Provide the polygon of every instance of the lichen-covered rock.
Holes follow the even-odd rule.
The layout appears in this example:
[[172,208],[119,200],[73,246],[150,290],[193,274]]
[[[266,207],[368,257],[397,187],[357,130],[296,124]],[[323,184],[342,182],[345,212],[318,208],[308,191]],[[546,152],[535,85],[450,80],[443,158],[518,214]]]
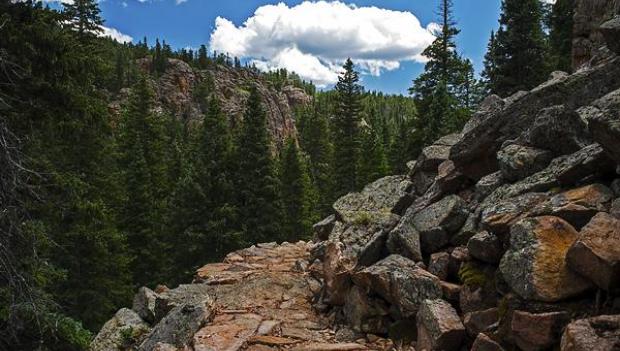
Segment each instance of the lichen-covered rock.
[[578,320],[571,323],[566,327],[561,340],[561,351],[608,351],[617,350],[620,340],[620,315],[603,315],[601,316]]
[[447,280],[448,276],[450,272],[449,268],[450,262],[450,254],[446,252],[439,252],[431,255],[429,260],[428,271],[432,274],[436,276],[443,281]]
[[378,298],[369,296],[365,290],[358,286],[354,286],[349,290],[343,310],[346,319],[349,327],[358,332],[378,334],[386,334],[391,321],[389,314],[389,307],[386,302]]
[[570,320],[569,314],[565,312],[531,313],[523,311],[514,311],[512,315],[511,328],[511,332],[514,339],[519,348],[524,351],[532,351],[543,350],[551,348],[559,342],[564,328]]
[[499,167],[503,178],[510,182],[522,179],[544,169],[552,159],[552,155],[550,151],[535,148],[531,147],[513,144],[509,144],[501,149],[497,155]]
[[575,2],[574,16],[573,41],[572,55],[573,59],[573,68],[576,70],[586,65],[596,53],[599,48],[604,44],[604,38],[599,28],[601,24],[613,17],[620,9],[620,0],[579,0]]
[[598,28],[602,34],[604,38],[608,48],[620,56],[620,15],[616,15],[615,17],[604,23]]
[[424,300],[421,305],[417,317],[418,336],[417,345],[418,350],[436,351],[447,350],[459,350],[462,343],[466,335],[465,329],[456,311],[450,304],[440,299],[434,300]]
[[313,231],[314,235],[317,240],[327,240],[330,234],[333,230],[336,223],[336,219],[335,215],[331,215],[317,223],[313,225]]
[[442,297],[442,292],[439,279],[433,275],[419,267],[412,261],[404,257],[397,255],[391,255],[371,266],[357,272],[352,275],[352,279],[355,284],[366,289],[372,290],[397,308],[400,314],[404,317],[408,317],[415,316],[419,308],[420,303],[426,299],[434,299]]
[[486,331],[493,326],[498,323],[499,319],[499,312],[498,308],[492,308],[484,310],[467,313],[464,316],[463,322],[468,334],[472,337],[476,337],[480,333]]
[[581,231],[577,240],[568,251],[567,256],[568,265],[575,271],[593,282],[600,288],[609,291],[618,291],[620,288],[620,220],[606,213],[601,212],[595,216]]
[[133,301],[132,310],[136,312],[142,319],[149,323],[153,323],[155,320],[155,310],[156,302],[158,295],[153,291],[147,287],[141,287],[135,296]]
[[500,260],[503,254],[502,244],[500,240],[497,236],[486,231],[482,231],[472,237],[469,241],[467,246],[470,255],[475,258],[484,262],[493,264],[497,264]]
[[480,333],[476,338],[472,346],[471,351],[504,351],[500,344],[499,344],[484,333]]
[[199,303],[185,304],[174,308],[160,321],[155,326],[140,345],[138,351],[148,351],[153,349],[157,343],[166,343],[180,347],[189,343],[195,333],[206,323],[210,320],[212,312],[212,306],[213,302],[207,298]]
[[386,245],[388,250],[392,254],[398,254],[415,261],[422,261],[422,256],[420,244],[420,235],[413,225],[413,217],[410,212],[407,212],[401,219],[397,226],[389,233]]
[[[559,156],[573,153],[591,144],[592,140],[588,134],[586,125],[577,112],[569,109],[564,105],[559,105],[542,109],[536,117],[532,125],[520,138],[524,140],[528,145],[539,148],[551,151],[553,156]],[[562,74],[567,75],[563,71]]]
[[548,195],[544,193],[527,193],[522,195],[495,202],[491,202],[487,205],[482,205],[481,224],[482,227],[493,233],[499,234],[508,232],[513,224],[526,217],[531,209],[540,203],[548,199]]
[[[458,195],[450,195],[414,214],[413,217],[413,224],[420,234],[420,238],[422,251],[429,253],[435,252],[448,244],[452,234],[456,233],[462,226],[468,217],[468,213],[465,202]],[[414,209],[410,208],[405,216],[412,215]]]
[[564,219],[576,228],[580,228],[587,224],[594,215],[601,211],[608,211],[610,202],[613,198],[613,192],[607,187],[601,184],[593,184],[569,190],[553,196],[548,200],[537,205],[530,213],[531,216],[552,215]]
[[359,224],[363,222],[373,222],[377,223],[392,222],[395,215],[408,206],[411,202],[407,191],[411,184],[407,177],[401,176],[390,176],[378,180],[368,185],[360,193],[351,193],[342,197],[335,202],[333,206],[340,220],[348,224]]
[[557,217],[547,216],[532,218],[526,218],[512,226],[510,234],[510,247],[501,260],[500,269],[504,279],[515,292],[524,299],[528,299],[549,302],[556,302],[579,294],[587,290],[591,287],[590,283],[569,269],[565,261],[566,253],[578,237],[577,231],[567,222]]
[[580,110],[582,117],[587,120],[589,129],[594,139],[603,147],[610,157],[618,163],[620,162],[620,95],[620,89],[612,92],[594,102],[591,106],[588,106]]
[[144,334],[148,333],[150,329],[147,323],[141,319],[137,313],[127,308],[122,308],[117,312],[113,318],[106,322],[90,345],[90,351],[119,351],[123,350],[131,344],[140,339]]

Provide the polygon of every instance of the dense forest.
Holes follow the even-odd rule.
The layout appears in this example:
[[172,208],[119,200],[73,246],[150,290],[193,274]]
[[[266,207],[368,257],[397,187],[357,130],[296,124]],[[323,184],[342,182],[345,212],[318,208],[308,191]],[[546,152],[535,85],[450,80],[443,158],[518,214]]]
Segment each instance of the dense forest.
[[[264,72],[224,53],[210,53],[205,45],[196,51],[174,50],[163,41],[122,44],[98,35],[103,22],[96,0],[78,0],[59,11],[44,7],[40,2],[0,0],[0,204],[0,349],[85,350],[94,332],[120,307],[130,304],[135,287],[185,282],[201,264],[220,260],[229,251],[259,242],[292,241],[310,237],[311,225],[331,212],[330,205],[337,198],[385,175],[407,173],[406,163],[415,158],[423,146],[444,135],[461,129],[482,99],[490,93],[505,96],[538,85],[554,70],[570,70],[572,0],[558,0],[554,6],[545,6],[537,0],[503,0],[499,31],[492,33],[480,80],[471,62],[460,54],[455,39],[459,32],[449,0],[440,1],[441,28],[434,43],[423,52],[428,61],[424,73],[413,81],[409,96],[397,96],[365,91],[353,61],[347,60],[334,90],[322,91],[287,70]],[[208,78],[200,82],[193,92],[203,120],[192,125],[165,110],[155,109],[153,79],[165,73],[170,59],[182,60],[198,71],[219,65],[254,72],[277,90],[293,84],[313,97],[311,103],[295,111],[297,135],[276,148],[266,129],[266,112],[256,87],[250,87],[242,124],[233,124],[223,111]],[[126,87],[131,94],[117,116],[108,106]],[[147,59],[149,70],[137,63]]]

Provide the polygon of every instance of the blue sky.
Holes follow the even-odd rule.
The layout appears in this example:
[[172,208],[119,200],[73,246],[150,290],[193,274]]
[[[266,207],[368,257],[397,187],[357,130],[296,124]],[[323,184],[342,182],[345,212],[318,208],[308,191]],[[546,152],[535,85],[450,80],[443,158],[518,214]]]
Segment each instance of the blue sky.
[[[328,87],[333,79],[333,72],[349,48],[355,58],[360,56],[363,83],[368,90],[378,90],[390,93],[405,93],[411,82],[424,68],[419,58],[412,59],[429,40],[428,32],[430,23],[437,21],[436,11],[438,0],[361,0],[343,1],[339,6],[331,2],[320,7],[315,3],[297,8],[303,1],[283,1],[281,6],[263,7],[280,1],[250,0],[184,0],[124,0],[103,0],[100,4],[107,27],[113,28],[137,41],[146,36],[153,42],[156,37],[164,39],[175,48],[196,47],[203,43],[230,50],[257,62],[259,66],[267,69],[283,65],[292,68],[315,67],[303,73],[307,77],[313,77]],[[460,52],[473,61],[479,73],[490,30],[497,28],[500,0],[455,0],[454,14],[461,31],[457,41]],[[336,20],[328,21],[321,17],[304,16],[315,8],[321,13],[333,11]],[[361,34],[355,34],[360,23],[375,23],[372,32]],[[347,29],[350,37],[339,35],[339,25]],[[261,16],[254,16],[258,8],[263,9]],[[243,25],[250,18],[255,18],[251,25]],[[271,32],[262,35],[266,25]],[[280,36],[273,36],[275,25]],[[391,22],[397,23],[388,28],[383,28]],[[376,43],[383,43],[385,47],[378,48]],[[256,32],[258,37],[246,38]],[[212,34],[216,32],[216,39],[212,40]],[[377,34],[377,41],[370,40]],[[215,20],[221,16],[217,26]],[[342,8],[346,5],[353,10]]]

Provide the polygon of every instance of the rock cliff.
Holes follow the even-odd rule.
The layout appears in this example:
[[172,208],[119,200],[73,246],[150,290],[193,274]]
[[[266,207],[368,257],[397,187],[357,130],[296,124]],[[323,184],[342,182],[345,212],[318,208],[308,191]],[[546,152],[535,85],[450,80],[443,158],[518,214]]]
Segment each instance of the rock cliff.
[[[222,104],[222,110],[229,116],[232,126],[242,121],[250,88],[256,85],[261,95],[263,105],[268,117],[268,128],[275,146],[281,146],[286,139],[291,138],[297,139],[297,131],[295,125],[294,108],[309,105],[312,98],[301,89],[291,85],[285,85],[278,91],[259,74],[244,68],[235,68],[224,65],[215,65],[206,70],[195,69],[183,61],[176,59],[169,59],[166,71],[159,77],[152,77],[151,81],[156,94],[156,110],[169,112],[178,119],[191,124],[201,121],[200,108],[195,98],[197,86],[208,79],[212,80],[214,85],[212,89]],[[119,99],[111,104],[111,110],[117,114],[120,113],[120,107],[130,94],[130,89],[124,88],[119,95]],[[138,60],[138,67],[144,72],[150,72],[152,63],[150,58]]]
[[301,350],[312,351],[347,350],[554,350],[570,351],[619,350],[620,344],[620,51],[617,44],[620,27],[617,18],[604,22],[601,37],[607,45],[605,57],[591,62],[572,75],[556,72],[543,85],[504,99],[490,95],[460,133],[446,136],[424,149],[406,175],[383,178],[365,187],[361,192],[346,195],[333,205],[333,215],[314,225],[314,242],[262,244],[228,255],[223,264],[210,264],[199,270],[193,283],[173,289],[140,290],[131,309],[122,309],[103,328],[91,346],[93,350]]

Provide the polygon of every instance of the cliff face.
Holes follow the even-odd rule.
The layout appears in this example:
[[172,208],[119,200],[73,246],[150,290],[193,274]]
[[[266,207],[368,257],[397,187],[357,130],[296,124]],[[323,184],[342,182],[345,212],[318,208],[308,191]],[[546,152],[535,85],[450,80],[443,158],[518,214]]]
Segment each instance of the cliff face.
[[[156,109],[169,111],[177,118],[190,123],[196,123],[201,117],[199,107],[194,98],[194,93],[197,86],[210,76],[215,84],[214,91],[221,103],[223,111],[229,116],[233,125],[242,121],[249,90],[252,86],[256,86],[261,94],[263,104],[268,116],[268,128],[275,146],[280,146],[288,138],[297,138],[297,134],[293,112],[295,108],[309,104],[312,99],[303,90],[291,85],[284,86],[280,91],[276,91],[269,82],[263,79],[260,75],[245,69],[236,69],[222,65],[217,65],[207,70],[195,70],[182,60],[170,59],[166,71],[161,77],[152,80],[152,84],[155,90],[157,98],[157,104]],[[138,61],[139,68],[145,72],[150,72],[151,59],[143,59]],[[119,106],[128,96],[129,90],[125,88],[121,95],[120,101],[113,104],[113,109],[119,112]]]
[[616,14],[620,14],[620,0],[577,0],[575,6],[573,45],[573,68],[576,70],[588,63],[593,57],[600,53],[600,49],[605,46],[603,37],[598,28],[602,23],[610,19]]
[[349,350],[515,350],[616,351],[620,342],[620,61],[620,18],[604,23],[601,37],[607,45],[605,59],[594,60],[572,75],[556,72],[540,86],[504,99],[490,95],[460,133],[445,136],[423,150],[406,175],[386,177],[366,186],[361,192],[349,194],[334,202],[332,215],[315,225],[313,243],[260,244],[228,255],[222,264],[210,264],[197,271],[194,283],[173,288],[140,289],[131,309],[122,309],[103,328],[92,344],[92,350],[250,350],[254,351],[281,350],[314,351]]

